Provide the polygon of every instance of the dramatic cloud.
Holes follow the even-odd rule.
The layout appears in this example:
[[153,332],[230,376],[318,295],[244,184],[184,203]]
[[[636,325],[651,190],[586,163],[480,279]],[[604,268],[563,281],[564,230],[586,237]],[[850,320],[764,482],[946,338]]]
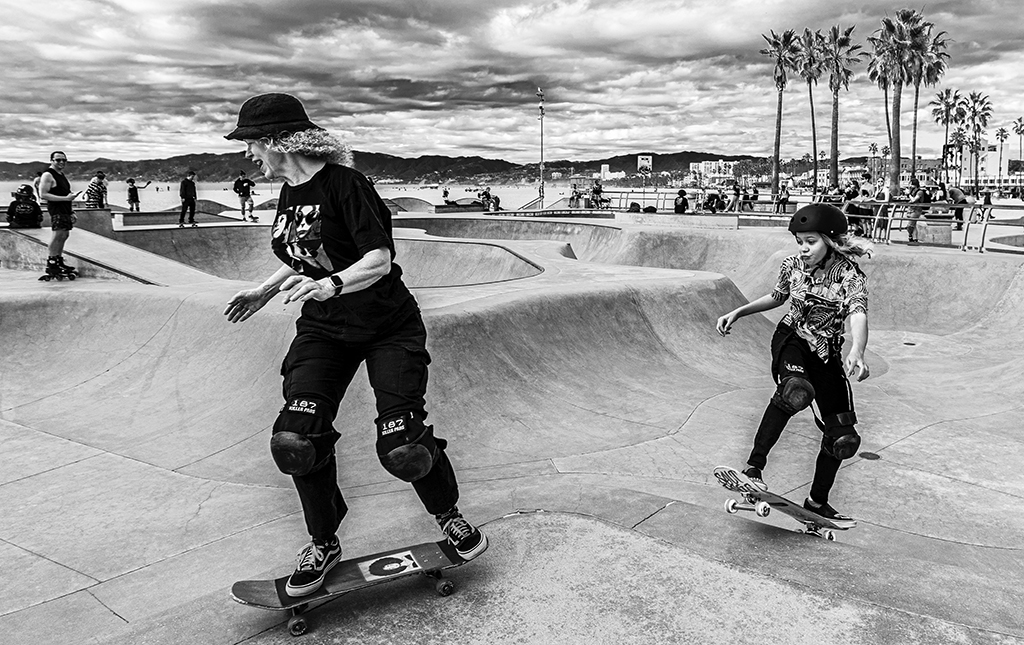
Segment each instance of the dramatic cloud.
[[[628,152],[716,151],[729,154],[771,154],[776,100],[769,59],[759,54],[768,31],[856,25],[855,37],[862,42],[899,6],[868,0],[846,9],[814,0],[518,0],[317,0],[228,2],[203,0],[45,0],[8,11],[0,31],[0,56],[4,61],[2,158],[11,161],[41,160],[54,148],[66,149],[75,159],[163,157],[193,152],[236,151],[240,146],[221,137],[232,128],[239,104],[251,94],[284,90],[302,98],[314,121],[345,134],[357,149],[409,156],[428,154],[480,155],[530,163],[539,157],[538,86],[546,93],[545,158],[590,159]],[[925,15],[950,37],[950,68],[938,87],[921,90],[919,152],[933,157],[943,138],[926,105],[941,86],[988,93],[994,106],[993,129],[1024,115],[1024,99],[1018,95],[1024,51],[1017,1],[966,2],[939,1],[924,7]],[[882,95],[860,70],[841,99],[841,156],[865,154],[869,143],[885,144]],[[806,85],[794,78],[784,99],[783,156],[801,156],[811,150]],[[815,93],[820,142],[827,141],[830,111],[827,81]],[[903,124],[908,131],[913,118],[912,92],[904,96]]]

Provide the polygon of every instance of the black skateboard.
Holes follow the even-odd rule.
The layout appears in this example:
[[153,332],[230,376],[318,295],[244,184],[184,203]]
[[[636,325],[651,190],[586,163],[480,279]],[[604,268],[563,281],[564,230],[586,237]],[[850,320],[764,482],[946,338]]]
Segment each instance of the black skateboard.
[[307,619],[302,615],[311,603],[327,599],[361,589],[412,575],[423,575],[433,580],[436,592],[443,597],[454,592],[454,583],[442,575],[443,570],[460,566],[467,563],[446,540],[404,547],[341,561],[327,574],[320,589],[307,595],[295,597],[288,595],[285,589],[289,575],[272,580],[249,580],[236,582],[231,589],[231,597],[240,603],[270,610],[289,611],[293,614],[288,623],[289,632],[295,637],[308,631]]
[[803,524],[805,533],[835,541],[835,530],[847,530],[857,526],[856,520],[831,520],[805,509],[802,504],[795,503],[781,496],[761,489],[742,473],[730,467],[715,467],[714,474],[723,487],[731,491],[741,493],[743,501],[728,499],[725,504],[725,510],[731,514],[741,511],[753,511],[758,517],[766,517],[774,508]]

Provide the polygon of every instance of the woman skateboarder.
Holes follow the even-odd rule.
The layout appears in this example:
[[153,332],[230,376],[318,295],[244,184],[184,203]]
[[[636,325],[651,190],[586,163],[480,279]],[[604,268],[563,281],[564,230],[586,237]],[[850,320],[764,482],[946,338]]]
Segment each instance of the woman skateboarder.
[[[855,429],[856,417],[848,375],[862,381],[870,375],[864,354],[868,338],[867,298],[866,278],[852,257],[871,254],[872,246],[866,239],[849,236],[847,220],[840,210],[828,204],[812,204],[799,209],[792,218],[788,229],[795,237],[800,252],[783,260],[777,284],[771,293],[721,316],[717,322],[717,331],[725,337],[738,318],[776,308],[790,298],[790,310],[778,325],[771,342],[772,372],[777,388],[765,411],[757,431],[744,474],[759,487],[768,490],[762,476],[769,454],[791,417],[814,402],[817,406],[816,422],[823,433],[810,494],[804,504],[804,508],[830,519],[848,519],[828,504],[830,492],[842,461],[853,456],[860,445],[860,438]],[[850,322],[852,345],[844,363],[841,353],[845,320]]]
[[287,592],[294,597],[316,592],[330,568],[340,561],[341,549],[336,533],[347,509],[337,482],[335,444],[341,435],[332,427],[342,398],[358,367],[364,360],[376,400],[377,455],[384,469],[411,485],[462,559],[473,559],[487,548],[487,538],[461,515],[456,505],[459,495],[455,472],[445,452],[446,440],[434,436],[433,427],[426,424],[425,395],[430,358],[425,346],[427,334],[416,301],[402,280],[402,269],[393,262],[395,255],[390,212],[366,177],[349,167],[350,153],[342,141],[310,122],[300,101],[291,95],[274,93],[252,97],[240,107],[237,128],[225,138],[246,142],[246,155],[271,179],[283,180],[271,241],[272,250],[285,264],[258,287],[235,294],[224,313],[232,323],[245,321],[281,292],[285,303],[303,302],[296,335],[282,365],[285,402],[275,422],[269,448],[279,470],[293,477],[312,541],[301,550],[297,567],[287,582]]

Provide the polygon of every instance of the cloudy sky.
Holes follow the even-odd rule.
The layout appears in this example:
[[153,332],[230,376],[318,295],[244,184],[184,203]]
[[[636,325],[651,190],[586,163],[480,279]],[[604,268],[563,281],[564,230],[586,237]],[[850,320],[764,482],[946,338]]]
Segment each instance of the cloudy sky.
[[[697,150],[736,154],[770,155],[777,101],[768,58],[760,55],[763,32],[854,25],[861,43],[903,4],[866,0],[835,3],[822,0],[71,0],[1,1],[0,58],[4,63],[0,95],[0,161],[44,160],[53,148],[65,149],[74,160],[159,158],[195,152],[230,152],[241,147],[222,138],[233,126],[240,103],[253,94],[280,90],[300,96],[314,121],[345,136],[355,149],[412,157],[428,154],[478,155],[524,163],[537,162],[540,145],[536,88],[546,92],[545,159],[595,159],[623,153]],[[942,86],[987,93],[994,107],[992,130],[1024,115],[1024,44],[1020,0],[938,0],[923,5],[925,16],[951,37],[949,70],[937,88],[922,90],[920,153],[936,157],[943,135],[924,106]],[[865,79],[863,66],[841,101],[840,156],[867,154],[868,143],[886,144],[881,92]],[[811,150],[806,86],[797,78],[785,95],[783,157],[798,157]],[[830,106],[826,81],[815,92],[820,141],[827,147]],[[912,93],[904,99],[904,132],[912,122]]]

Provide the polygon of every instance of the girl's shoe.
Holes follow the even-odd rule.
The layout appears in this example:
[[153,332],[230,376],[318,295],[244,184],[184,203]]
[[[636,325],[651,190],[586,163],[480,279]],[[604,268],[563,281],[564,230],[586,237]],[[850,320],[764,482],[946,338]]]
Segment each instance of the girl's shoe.
[[841,514],[827,503],[819,505],[814,502],[808,496],[803,505],[804,509],[833,521],[852,521],[852,518]]

